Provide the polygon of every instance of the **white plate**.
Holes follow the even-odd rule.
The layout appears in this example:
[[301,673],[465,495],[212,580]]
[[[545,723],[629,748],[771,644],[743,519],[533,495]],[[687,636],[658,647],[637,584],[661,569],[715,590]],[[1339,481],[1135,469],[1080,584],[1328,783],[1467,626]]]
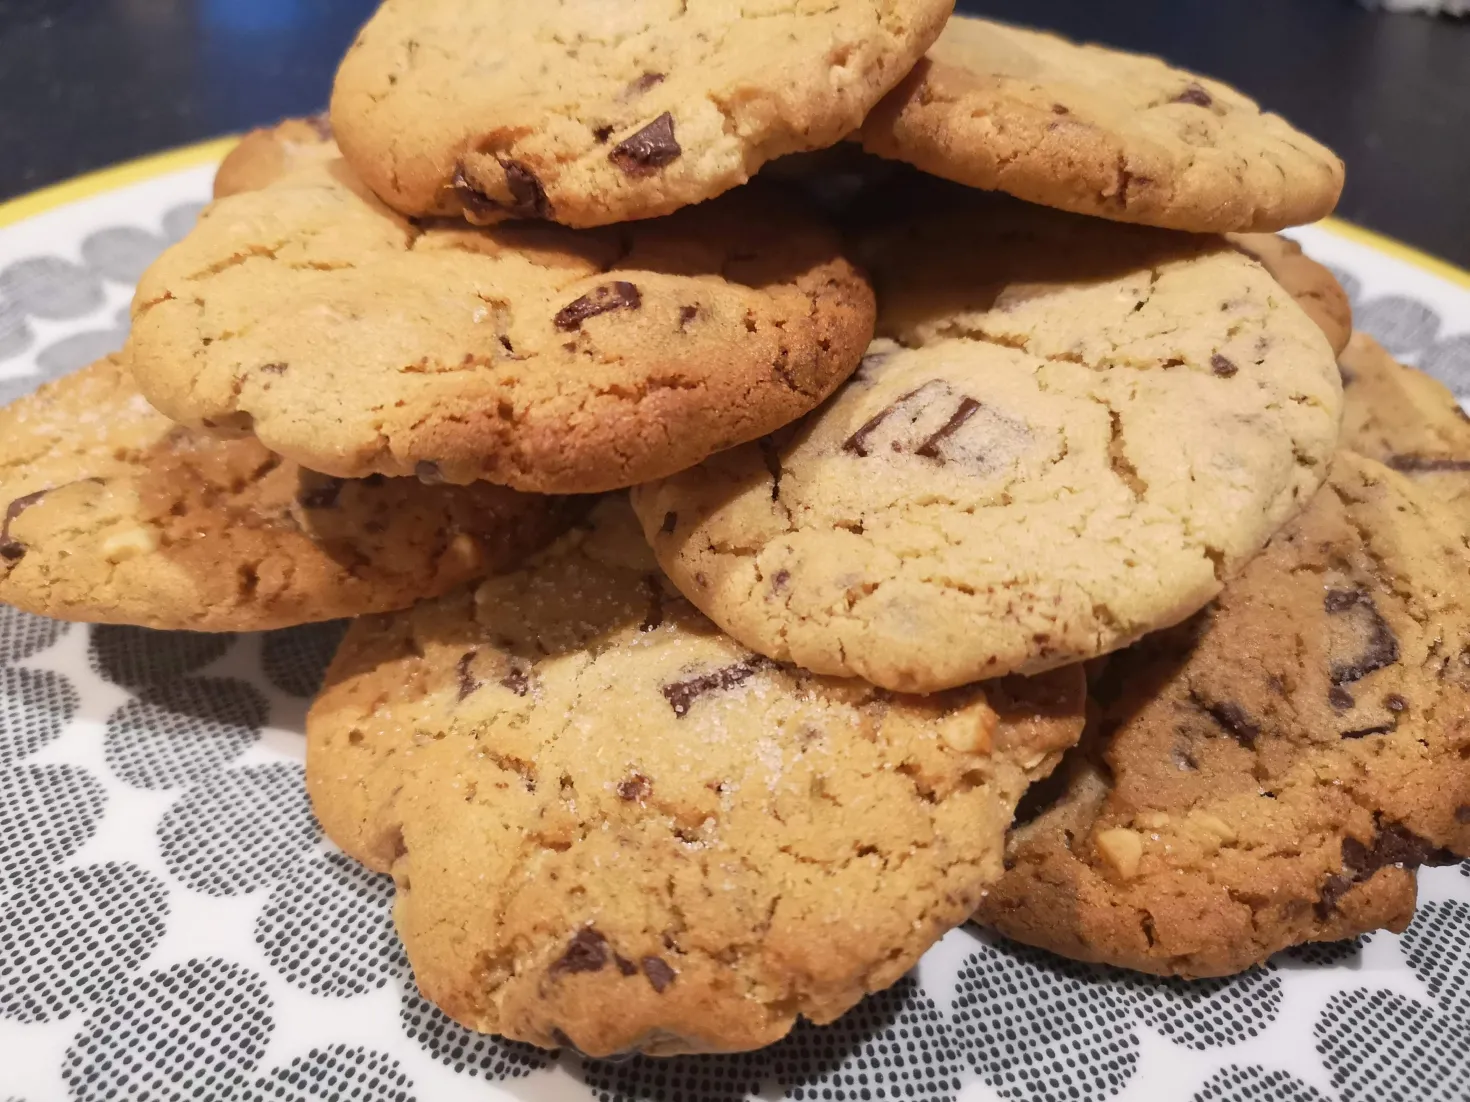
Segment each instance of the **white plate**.
[[[1408,932],[1279,955],[1267,967],[1230,980],[1188,984],[1082,967],[961,929],[925,956],[915,975],[824,1031],[805,1027],[771,1051],[744,1057],[592,1063],[472,1035],[418,998],[391,927],[389,880],[366,873],[321,838],[301,787],[305,703],[341,629],[331,626],[255,635],[209,637],[63,625],[0,609],[0,1100],[204,1098],[386,1100],[629,1099],[699,1102],[738,1098],[962,1100],[1087,1099],[1276,1102],[1470,1098],[1470,865],[1422,872],[1420,913]],[[120,345],[133,279],[162,246],[185,231],[208,194],[217,143],[124,167],[0,207],[0,402]],[[1360,326],[1470,399],[1470,276],[1350,227],[1332,223],[1298,232],[1309,252],[1331,265],[1352,293]]]

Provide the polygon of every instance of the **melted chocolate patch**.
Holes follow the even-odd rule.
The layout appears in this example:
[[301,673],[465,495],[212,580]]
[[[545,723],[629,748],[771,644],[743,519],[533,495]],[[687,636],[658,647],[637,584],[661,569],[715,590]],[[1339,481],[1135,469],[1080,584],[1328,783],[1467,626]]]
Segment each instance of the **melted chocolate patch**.
[[1211,356],[1211,369],[1216,376],[1224,378],[1232,377],[1237,374],[1238,368],[1236,364],[1223,355],[1217,353]]
[[664,685],[661,690],[676,716],[682,718],[688,714],[693,704],[704,695],[733,688],[741,684],[769,664],[770,660],[754,657],[744,662],[681,681]]
[[1370,846],[1350,837],[1342,842],[1342,859],[1346,871],[1329,877],[1323,884],[1316,910],[1319,918],[1325,919],[1335,910],[1338,900],[1352,887],[1367,880],[1378,870],[1390,866],[1400,866],[1408,869],[1457,863],[1459,858],[1410,831],[1400,824],[1394,823],[1380,827]]
[[923,441],[916,450],[916,454],[927,458],[942,459],[939,446],[962,427],[981,407],[978,401],[964,396],[955,412],[944,425]]
[[644,800],[652,793],[652,782],[642,774],[635,773],[618,783],[615,790],[620,799],[631,802],[636,801],[640,802]]
[[616,281],[600,285],[587,294],[573,301],[558,312],[554,319],[555,328],[564,331],[574,331],[579,329],[584,321],[595,316],[620,309],[637,310],[641,305],[641,295],[636,285],[626,281]]
[[474,693],[484,683],[472,676],[471,669],[472,663],[478,651],[472,650],[463,655],[457,664],[456,669],[458,681],[458,700],[462,701]]
[[655,991],[661,995],[674,981],[677,973],[664,961],[660,958],[655,956],[645,956],[641,962],[644,974]]
[[1252,717],[1237,703],[1230,701],[1210,701],[1192,692],[1191,698],[1197,707],[1209,715],[1211,719],[1244,748],[1252,749],[1261,731],[1260,723]]
[[523,163],[509,159],[499,159],[513,200],[510,208],[511,212],[521,217],[547,219],[552,217],[553,209],[539,178]]
[[1355,639],[1360,640],[1358,653],[1350,659],[1333,661],[1328,672],[1334,686],[1357,681],[1370,673],[1396,663],[1400,656],[1399,644],[1394,633],[1377,609],[1370,595],[1361,589],[1331,589],[1324,595],[1324,608],[1331,616],[1351,618],[1350,630]]
[[26,546],[10,536],[11,525],[25,510],[38,503],[51,489],[44,489],[12,500],[7,507],[0,525],[0,556],[10,561],[17,561],[26,554]]
[[1197,83],[1191,83],[1175,98],[1174,103],[1188,104],[1206,108],[1211,107],[1214,103],[1213,98],[1209,92]]
[[562,957],[553,963],[549,970],[552,974],[593,972],[601,970],[609,961],[611,955],[605,937],[593,927],[589,926],[579,931],[570,941]]
[[451,180],[451,187],[465,212],[472,216],[484,219],[493,218],[503,211],[504,206],[475,187],[470,181],[465,172],[464,165],[458,164]]
[[677,159],[683,152],[675,137],[672,113],[666,112],[614,147],[609,154],[609,159],[626,174],[633,176],[647,176]]
[[334,508],[337,504],[342,489],[345,484],[345,479],[321,476],[325,479],[322,483],[303,490],[298,497],[299,504],[305,509],[321,509]]
[[1470,459],[1458,459],[1446,457],[1431,457],[1409,454],[1391,455],[1385,463],[1394,470],[1404,473],[1470,472]]

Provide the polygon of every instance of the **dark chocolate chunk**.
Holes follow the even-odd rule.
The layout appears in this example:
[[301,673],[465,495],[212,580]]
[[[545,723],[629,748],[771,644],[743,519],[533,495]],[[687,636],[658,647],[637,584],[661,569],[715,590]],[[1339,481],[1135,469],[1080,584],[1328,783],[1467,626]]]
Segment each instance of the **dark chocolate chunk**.
[[522,698],[527,695],[529,688],[529,678],[527,672],[518,665],[512,664],[509,670],[500,680],[500,684]]
[[570,941],[562,957],[551,965],[549,971],[554,974],[561,973],[578,973],[599,971],[607,964],[610,956],[608,944],[604,936],[593,927],[589,926],[579,931]]
[[512,213],[524,218],[550,219],[553,214],[553,208],[538,177],[523,163],[510,159],[499,159],[513,200],[510,209]]
[[1325,918],[1331,914],[1341,896],[1354,885],[1366,881],[1379,869],[1394,866],[1412,869],[1427,865],[1444,865],[1458,862],[1459,858],[1445,850],[1441,849],[1397,823],[1380,825],[1370,847],[1350,836],[1342,842],[1342,858],[1345,869],[1344,873],[1333,875],[1324,882],[1316,909],[1319,918]]
[[1465,472],[1470,472],[1470,459],[1457,459],[1445,457],[1431,457],[1408,454],[1390,456],[1385,463],[1392,469],[1404,473]]
[[451,181],[451,187],[466,214],[483,219],[491,219],[505,210],[501,204],[475,187],[470,181],[461,163],[456,169]]
[[1188,104],[1207,108],[1212,106],[1214,101],[1209,92],[1197,83],[1191,83],[1175,98],[1174,103]]
[[639,176],[648,175],[677,159],[683,153],[675,137],[673,118],[669,112],[665,112],[653,121],[614,147],[609,154],[609,159],[628,175]]
[[617,784],[616,792],[620,799],[631,802],[636,801],[641,802],[652,792],[652,782],[642,774],[634,773]]
[[1071,113],[1069,108],[1061,104],[1053,104],[1051,110],[1054,115],[1063,116],[1068,115]]
[[676,977],[676,971],[660,958],[655,956],[645,956],[641,962],[644,974],[655,991],[661,994],[673,983]]
[[662,534],[672,534],[676,529],[678,521],[678,516],[676,512],[672,511],[668,511],[665,515],[661,528]]
[[942,427],[927,438],[916,450],[917,455],[928,458],[941,459],[939,445],[961,428],[980,407],[980,403],[966,396],[960,403],[956,411]]
[[1404,697],[1396,693],[1392,693],[1387,696],[1384,701],[1384,705],[1392,712],[1396,713],[1402,713],[1407,709],[1408,703]]
[[456,667],[459,687],[457,700],[462,701],[475,692],[483,683],[474,677],[471,672],[471,666],[478,651],[472,650],[462,656]]
[[439,485],[444,483],[442,472],[438,465],[430,461],[419,461],[415,467],[415,475],[423,485]]
[[1347,690],[1335,684],[1328,690],[1328,702],[1336,711],[1345,711],[1355,707],[1355,699]]
[[288,365],[282,362],[274,362],[261,365],[259,370],[265,373],[279,375],[283,374],[288,370]]
[[944,385],[930,382],[905,394],[878,412],[845,440],[842,446],[843,450],[865,458],[871,454],[868,445],[869,438],[880,428],[887,419],[895,414],[899,409],[929,388]]
[[766,659],[754,657],[744,662],[681,681],[664,685],[661,691],[676,715],[681,718],[687,715],[694,702],[703,695],[736,687],[748,679],[769,663]]
[[345,479],[323,476],[323,482],[305,489],[298,495],[298,501],[304,509],[324,509],[336,507],[342,489],[345,483]]
[[564,307],[554,318],[556,328],[563,331],[576,331],[589,318],[612,311],[622,309],[637,310],[641,305],[641,295],[636,285],[626,281],[614,281],[597,287]]
[[1333,661],[1329,671],[1330,680],[1336,685],[1354,682],[1370,673],[1396,663],[1400,656],[1398,640],[1390,627],[1380,614],[1370,595],[1361,589],[1331,589],[1324,595],[1324,609],[1333,616],[1352,615],[1357,621],[1355,626],[1364,639],[1359,653],[1352,659]]
[[619,955],[614,954],[614,962],[620,973],[625,977],[635,975],[638,970],[636,965],[630,960]]
[[1223,355],[1217,353],[1211,356],[1211,369],[1216,376],[1226,378],[1234,376],[1238,371],[1237,365]]
[[1210,701],[1195,693],[1191,693],[1192,701],[1243,747],[1250,749],[1254,747],[1255,741],[1261,731],[1260,723],[1253,719],[1239,704],[1229,701]]

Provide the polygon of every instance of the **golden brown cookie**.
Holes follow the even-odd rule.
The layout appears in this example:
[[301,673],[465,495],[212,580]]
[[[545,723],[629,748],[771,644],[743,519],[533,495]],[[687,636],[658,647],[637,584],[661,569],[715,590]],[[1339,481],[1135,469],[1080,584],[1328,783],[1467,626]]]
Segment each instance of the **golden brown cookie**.
[[1350,302],[1346,293],[1328,269],[1305,255],[1300,245],[1291,239],[1277,234],[1232,234],[1227,237],[1235,246],[1260,263],[1292,295],[1307,314],[1323,331],[1337,356],[1342,354],[1352,334],[1352,315]]
[[714,197],[748,180],[764,163],[782,154],[830,146],[858,127],[871,107],[906,74],[940,32],[954,0],[833,0],[818,4],[773,0],[734,4],[721,0],[574,0],[568,3],[494,3],[489,0],[386,0],[363,29],[340,65],[330,111],[344,153],[369,186],[391,206],[410,215],[461,215],[481,224],[509,217],[544,218],[577,227],[655,217]]
[[1341,397],[1338,370],[1323,335],[1263,269],[1219,238],[1189,236],[1089,219],[971,192],[949,207],[928,191],[917,215],[871,234],[868,256],[880,294],[880,334],[860,369],[829,402],[799,425],[634,490],[633,502],[661,564],[682,592],[733,636],[760,653],[825,674],[862,677],[892,690],[924,693],[1010,672],[1033,673],[1106,653],[1197,612],[1317,490],[1337,444]]
[[843,254],[836,231],[770,188],[750,188],[663,219],[586,232],[524,221],[475,230],[461,223],[411,223],[382,206],[339,161],[298,171],[262,190],[228,197],[207,208],[194,230],[143,274],[133,305],[132,364],[145,395],[164,413],[195,428],[251,428],[267,447],[308,467],[342,477],[415,475],[457,483],[486,480],[538,492],[592,492],[661,476],[789,422],[815,406],[854,369],[873,330],[872,288]]
[[0,410],[0,602],[50,617],[168,629],[261,630],[403,607],[491,571],[506,568],[565,528],[566,502],[487,485],[426,487],[411,479],[345,480],[314,474],[268,452],[254,439],[225,440],[179,427],[147,405],[122,362],[104,359]]
[[899,978],[938,937],[966,916],[1001,869],[1001,848],[1016,800],[1081,733],[1084,680],[1076,668],[1033,679],[1009,679],[926,698],[895,697],[860,682],[825,679],[763,660],[720,633],[661,578],[622,495],[603,500],[588,526],[526,568],[397,615],[360,620],[350,631],[308,719],[307,786],[328,836],[371,868],[392,871],[398,890],[395,918],[423,993],[467,1026],[548,1047],[569,1044],[595,1057],[635,1049],[655,1054],[748,1049],[779,1040],[801,1015],[823,1024]]
[[213,194],[216,199],[246,191],[259,190],[293,171],[311,164],[328,162],[340,157],[327,116],[323,115],[287,119],[271,127],[258,128],[247,133],[222,161],[214,176]]
[[1159,60],[981,19],[956,16],[914,71],[870,114],[861,131],[866,149],[973,187],[1004,191],[1029,201],[1092,216],[1196,232],[1265,232],[1314,221],[1333,211],[1344,182],[1343,164],[1333,153],[1225,84],[1174,68]]
[[1383,926],[1401,931],[1414,911],[1414,867],[1470,854],[1470,613],[1465,552],[1438,526],[1437,506],[1406,479],[1373,461],[1344,451],[1313,503],[1198,617],[1109,658],[1091,688],[1095,711],[1086,737],[1021,817],[1007,848],[1007,873],[989,892],[976,917],[1009,936],[1073,957],[1165,974],[1206,977],[1240,971],[1293,944],[1341,939]]

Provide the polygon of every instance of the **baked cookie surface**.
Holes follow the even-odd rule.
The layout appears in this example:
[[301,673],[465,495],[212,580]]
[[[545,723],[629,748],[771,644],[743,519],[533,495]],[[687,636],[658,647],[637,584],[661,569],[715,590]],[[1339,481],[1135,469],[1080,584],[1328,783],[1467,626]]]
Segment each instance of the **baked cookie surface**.
[[1070,42],[1058,36],[959,15],[951,20],[923,62],[870,114],[861,131],[865,149],[973,187],[1004,191],[1031,202],[1102,218],[1196,232],[1272,231],[1317,220],[1334,209],[1344,182],[1343,164],[1332,152],[1224,84],[1174,68],[1156,58]]
[[908,72],[939,33],[954,0],[841,0],[820,4],[779,0],[734,5],[723,0],[567,0],[555,3],[514,4],[452,0],[387,0],[362,30],[338,70],[330,111],[344,153],[371,188],[394,208],[412,215],[464,215],[478,224],[511,217],[545,218],[575,226],[599,225],[666,214],[741,185],[767,161],[782,154],[830,146],[859,126],[871,107]]
[[867,281],[843,255],[836,232],[768,188],[751,188],[664,219],[584,232],[544,223],[511,223],[477,230],[462,223],[409,223],[372,198],[341,160],[300,170],[261,190],[232,196],[207,207],[195,229],[143,274],[134,303],[131,363],[147,398],[168,415],[194,427],[251,428],[267,447],[308,467],[342,477],[415,475],[462,484],[479,479],[539,492],[594,492],[665,474],[790,421],[816,405],[854,368],[872,332],[874,301]]
[[880,334],[858,372],[825,406],[796,426],[634,491],[633,502],[661,564],[684,594],[732,635],[760,653],[825,674],[859,676],[895,691],[932,691],[1010,672],[1035,672],[1103,654],[1195,613],[1317,489],[1336,447],[1341,396],[1337,367],[1321,333],[1263,269],[1218,238],[1189,237],[1071,216],[1006,200],[965,198],[959,206],[875,232],[866,252],[880,293]]
[[1001,850],[1016,800],[1081,734],[1082,670],[1000,681],[926,698],[896,697],[859,682],[824,679],[761,659],[720,633],[662,579],[621,495],[599,504],[589,524],[530,566],[399,615],[362,619],[350,631],[308,719],[307,787],[328,836],[369,867],[392,872],[398,887],[395,918],[423,992],[466,1026],[546,1046],[570,1044],[593,1056],[636,1049],[656,1054],[754,1048],[780,1039],[801,1015],[823,1023],[901,977],[927,947],[968,913],[1001,869]]
[[225,440],[179,427],[146,404],[123,363],[106,358],[0,410],[0,601],[45,616],[166,629],[263,630],[406,606],[494,570],[507,568],[565,527],[568,503],[487,485],[426,487],[411,479],[344,480],[313,474],[273,455],[252,438]]
[[1329,269],[1307,256],[1297,242],[1278,234],[1230,234],[1228,240],[1260,264],[1288,291],[1307,314],[1324,332],[1336,355],[1342,355],[1352,335],[1352,311],[1348,296]]
[[341,157],[325,114],[298,118],[288,118],[273,126],[254,129],[245,135],[220,163],[213,183],[213,197],[217,199],[246,191],[259,190],[293,171],[312,164],[325,163]]
[[1415,867],[1470,854],[1470,604],[1466,600],[1464,552],[1438,526],[1435,504],[1401,476],[1375,462],[1344,451],[1313,503],[1198,617],[1107,659],[1089,691],[1096,708],[1086,736],[1019,818],[1008,845],[1007,872],[979,909],[976,919],[1020,940],[1073,957],[1166,974],[1209,976],[1241,971],[1283,948],[1308,941],[1334,941],[1382,927],[1403,930],[1415,908]]

